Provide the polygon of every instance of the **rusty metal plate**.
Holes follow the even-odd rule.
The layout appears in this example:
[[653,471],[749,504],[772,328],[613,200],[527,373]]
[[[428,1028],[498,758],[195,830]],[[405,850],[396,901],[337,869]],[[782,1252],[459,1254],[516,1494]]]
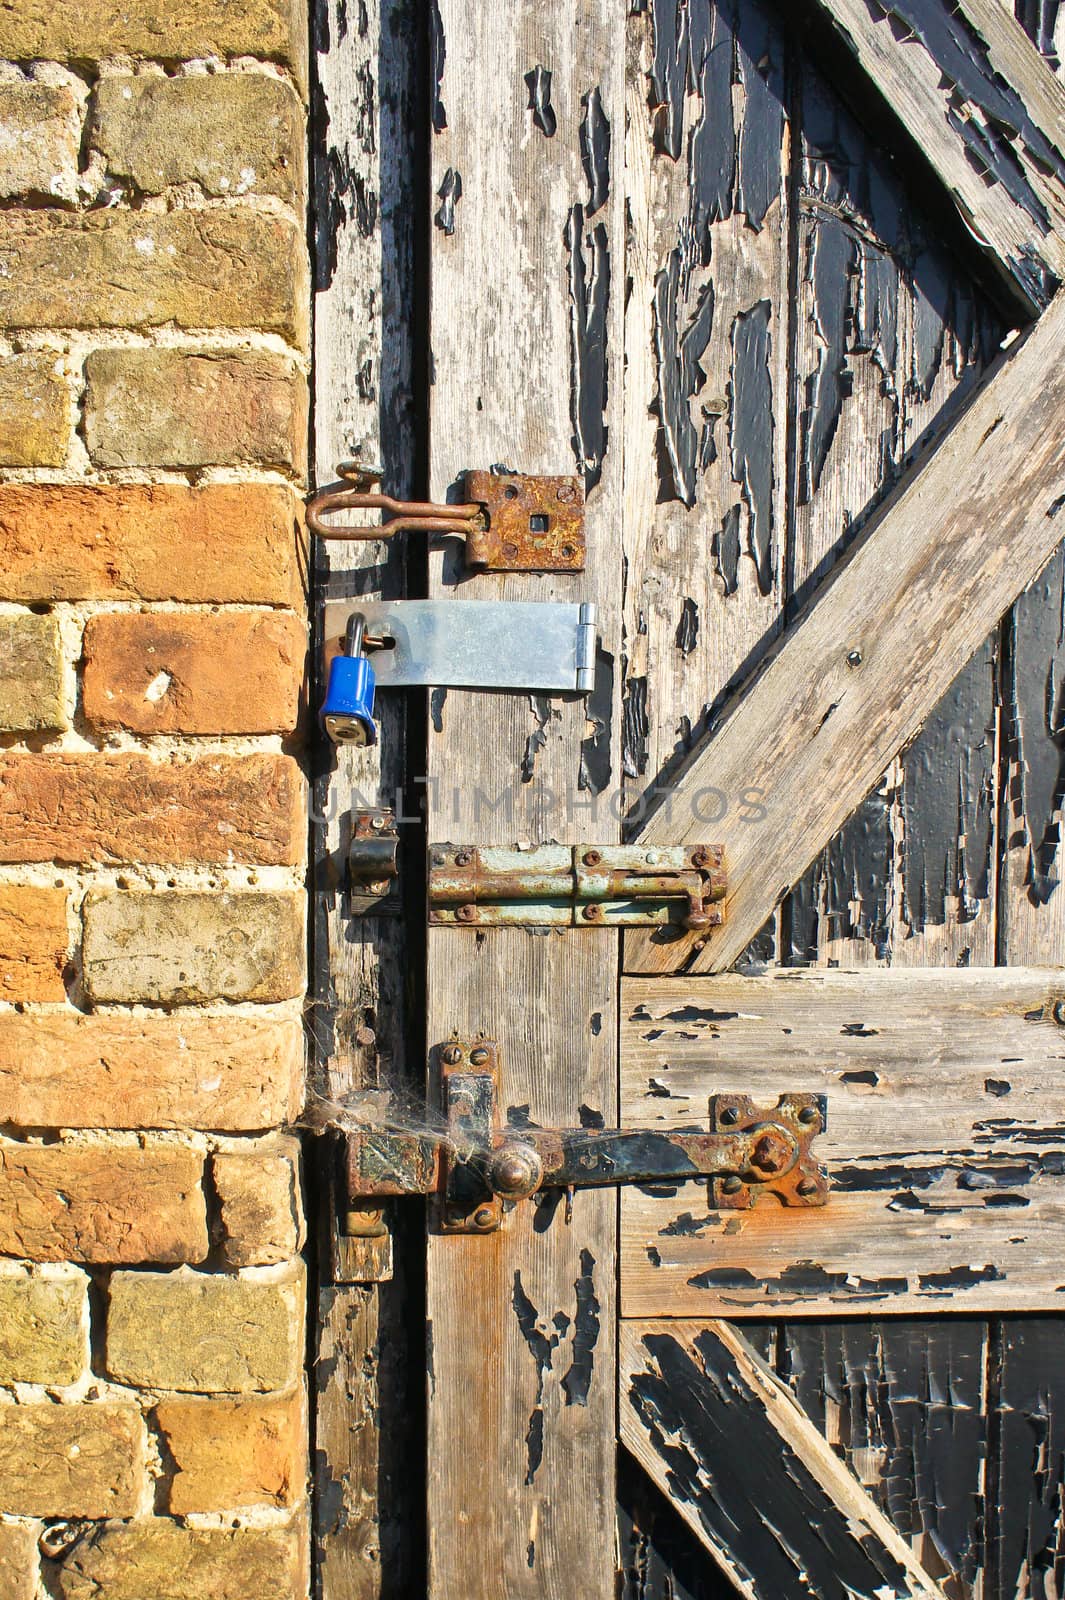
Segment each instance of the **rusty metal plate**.
[[465,528],[467,562],[472,566],[485,571],[540,571],[578,572],[585,569],[584,487],[579,477],[491,473],[486,471],[470,471],[465,474],[465,491],[468,501],[482,505],[486,516]]

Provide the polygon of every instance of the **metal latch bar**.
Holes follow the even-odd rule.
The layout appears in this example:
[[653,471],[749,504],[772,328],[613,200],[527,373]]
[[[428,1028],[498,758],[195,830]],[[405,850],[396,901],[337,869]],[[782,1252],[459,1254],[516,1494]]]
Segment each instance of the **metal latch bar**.
[[430,846],[429,919],[433,925],[490,926],[651,926],[672,923],[703,929],[721,925],[724,916],[720,904],[728,889],[722,848],[714,845],[652,847],[641,846],[553,845],[509,848],[458,846],[449,843]]
[[562,693],[588,693],[594,686],[596,642],[596,608],[592,602],[560,602],[400,600],[380,603],[355,599],[327,602],[323,612],[327,656],[337,655],[343,646],[351,616],[357,612],[364,616],[366,645],[377,645],[371,656],[378,688],[421,687],[452,687]]
[[348,1135],[346,1175],[348,1205],[383,1196],[430,1194],[439,1197],[438,1224],[443,1232],[488,1232],[499,1226],[508,1207],[543,1190],[709,1179],[711,1204],[718,1209],[747,1209],[762,1195],[788,1206],[823,1206],[828,1200],[828,1178],[811,1153],[811,1141],[825,1128],[826,1110],[823,1095],[804,1093],[782,1093],[774,1107],[757,1107],[746,1095],[726,1094],[709,1097],[709,1127],[677,1130],[499,1127],[501,1099],[498,1045],[486,1038],[468,1042],[454,1038],[438,1051],[446,1129],[439,1134],[368,1127]]
[[[463,481],[464,503],[441,504],[400,500],[374,490],[383,475],[380,468],[346,460],[337,465],[339,484],[315,494],[307,506],[306,521],[312,532],[320,538],[363,541],[389,538],[401,530],[428,535],[449,534],[464,537],[468,566],[485,572],[544,571],[577,572],[585,566],[584,485],[579,477],[518,474],[499,469],[466,472]],[[384,512],[390,519],[384,524],[326,522],[325,518],[347,510]]]

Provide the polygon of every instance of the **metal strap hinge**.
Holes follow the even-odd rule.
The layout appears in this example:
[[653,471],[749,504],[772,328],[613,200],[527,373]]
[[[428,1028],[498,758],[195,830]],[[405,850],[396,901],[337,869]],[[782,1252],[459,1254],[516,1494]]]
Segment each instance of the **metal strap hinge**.
[[350,620],[357,613],[364,619],[363,636],[380,688],[417,687],[455,687],[549,693],[588,693],[594,688],[596,655],[596,608],[592,602],[561,602],[400,600],[387,603],[351,599],[326,603],[324,610],[325,658],[343,653]]
[[447,844],[430,846],[429,915],[430,924],[470,926],[651,926],[673,923],[692,929],[706,929],[721,925],[727,884],[722,848],[712,845],[649,847],[644,846],[546,845],[511,849]]
[[499,1045],[483,1037],[468,1042],[455,1037],[436,1051],[446,1127],[439,1132],[370,1126],[347,1135],[345,1210],[379,1204],[381,1197],[426,1194],[436,1196],[436,1225],[441,1232],[491,1232],[500,1226],[508,1209],[541,1191],[709,1179],[709,1203],[715,1209],[747,1209],[762,1195],[786,1206],[822,1206],[828,1199],[828,1178],[811,1153],[811,1142],[825,1128],[825,1099],[810,1093],[782,1093],[774,1107],[757,1107],[744,1095],[710,1095],[707,1127],[675,1130],[582,1128],[560,1129],[502,1126]]

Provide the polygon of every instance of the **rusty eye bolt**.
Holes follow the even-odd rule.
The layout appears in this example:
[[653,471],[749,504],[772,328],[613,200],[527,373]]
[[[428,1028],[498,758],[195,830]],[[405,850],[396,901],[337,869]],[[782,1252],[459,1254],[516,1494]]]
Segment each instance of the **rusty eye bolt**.
[[[429,533],[466,533],[472,523],[482,515],[482,507],[473,503],[445,507],[426,502],[402,501],[372,489],[382,478],[382,468],[344,460],[336,466],[338,475],[347,487],[323,489],[309,501],[305,519],[311,532],[321,538],[366,541],[389,538],[399,531],[408,530]],[[322,517],[346,510],[385,511],[391,519],[383,525],[366,522],[336,524],[324,522]]]

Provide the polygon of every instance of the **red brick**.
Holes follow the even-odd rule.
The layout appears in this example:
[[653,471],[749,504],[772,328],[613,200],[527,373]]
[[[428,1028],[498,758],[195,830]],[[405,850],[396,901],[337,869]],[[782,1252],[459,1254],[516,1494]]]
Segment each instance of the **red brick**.
[[307,1446],[303,1396],[299,1391],[284,1399],[198,1400],[167,1401],[156,1408],[155,1417],[176,1470],[169,1486],[167,1508],[173,1515],[238,1509],[258,1505],[293,1506],[304,1496],[307,1471]]
[[303,859],[307,824],[303,783],[296,762],[282,755],[217,756],[156,760],[141,754],[32,754],[20,752],[0,756],[0,862],[108,862],[297,864]]
[[291,614],[228,612],[213,615],[169,613],[149,614],[104,614],[90,619],[84,637],[83,713],[90,724],[102,730],[123,728],[136,733],[231,734],[288,733],[296,727],[307,645],[306,625]]
[[300,502],[292,490],[280,485],[244,484],[240,485],[28,486],[0,485],[0,598],[27,603],[45,600],[132,600],[302,605],[301,567],[307,563]]
[[254,1131],[295,1120],[301,1102],[303,1042],[299,1018],[178,1012],[169,1015],[135,1016],[106,1013],[86,1016],[67,1007],[24,1014],[0,1013],[0,1121],[13,1127],[202,1128],[226,1132]]
[[0,890],[0,1000],[12,1002],[64,1000],[65,990],[62,975],[68,944],[66,891],[60,888],[1,885]]
[[306,1543],[300,1528],[190,1528],[158,1516],[127,1523],[112,1522],[87,1530],[66,1557],[56,1577],[54,1593],[62,1600],[190,1600],[307,1600]]
[[147,1138],[140,1147],[112,1144],[78,1145],[63,1141],[48,1145],[0,1142],[0,1253],[37,1261],[74,1261],[88,1263],[179,1263],[203,1261],[208,1249],[205,1203],[202,1187],[203,1157],[196,1151]]

